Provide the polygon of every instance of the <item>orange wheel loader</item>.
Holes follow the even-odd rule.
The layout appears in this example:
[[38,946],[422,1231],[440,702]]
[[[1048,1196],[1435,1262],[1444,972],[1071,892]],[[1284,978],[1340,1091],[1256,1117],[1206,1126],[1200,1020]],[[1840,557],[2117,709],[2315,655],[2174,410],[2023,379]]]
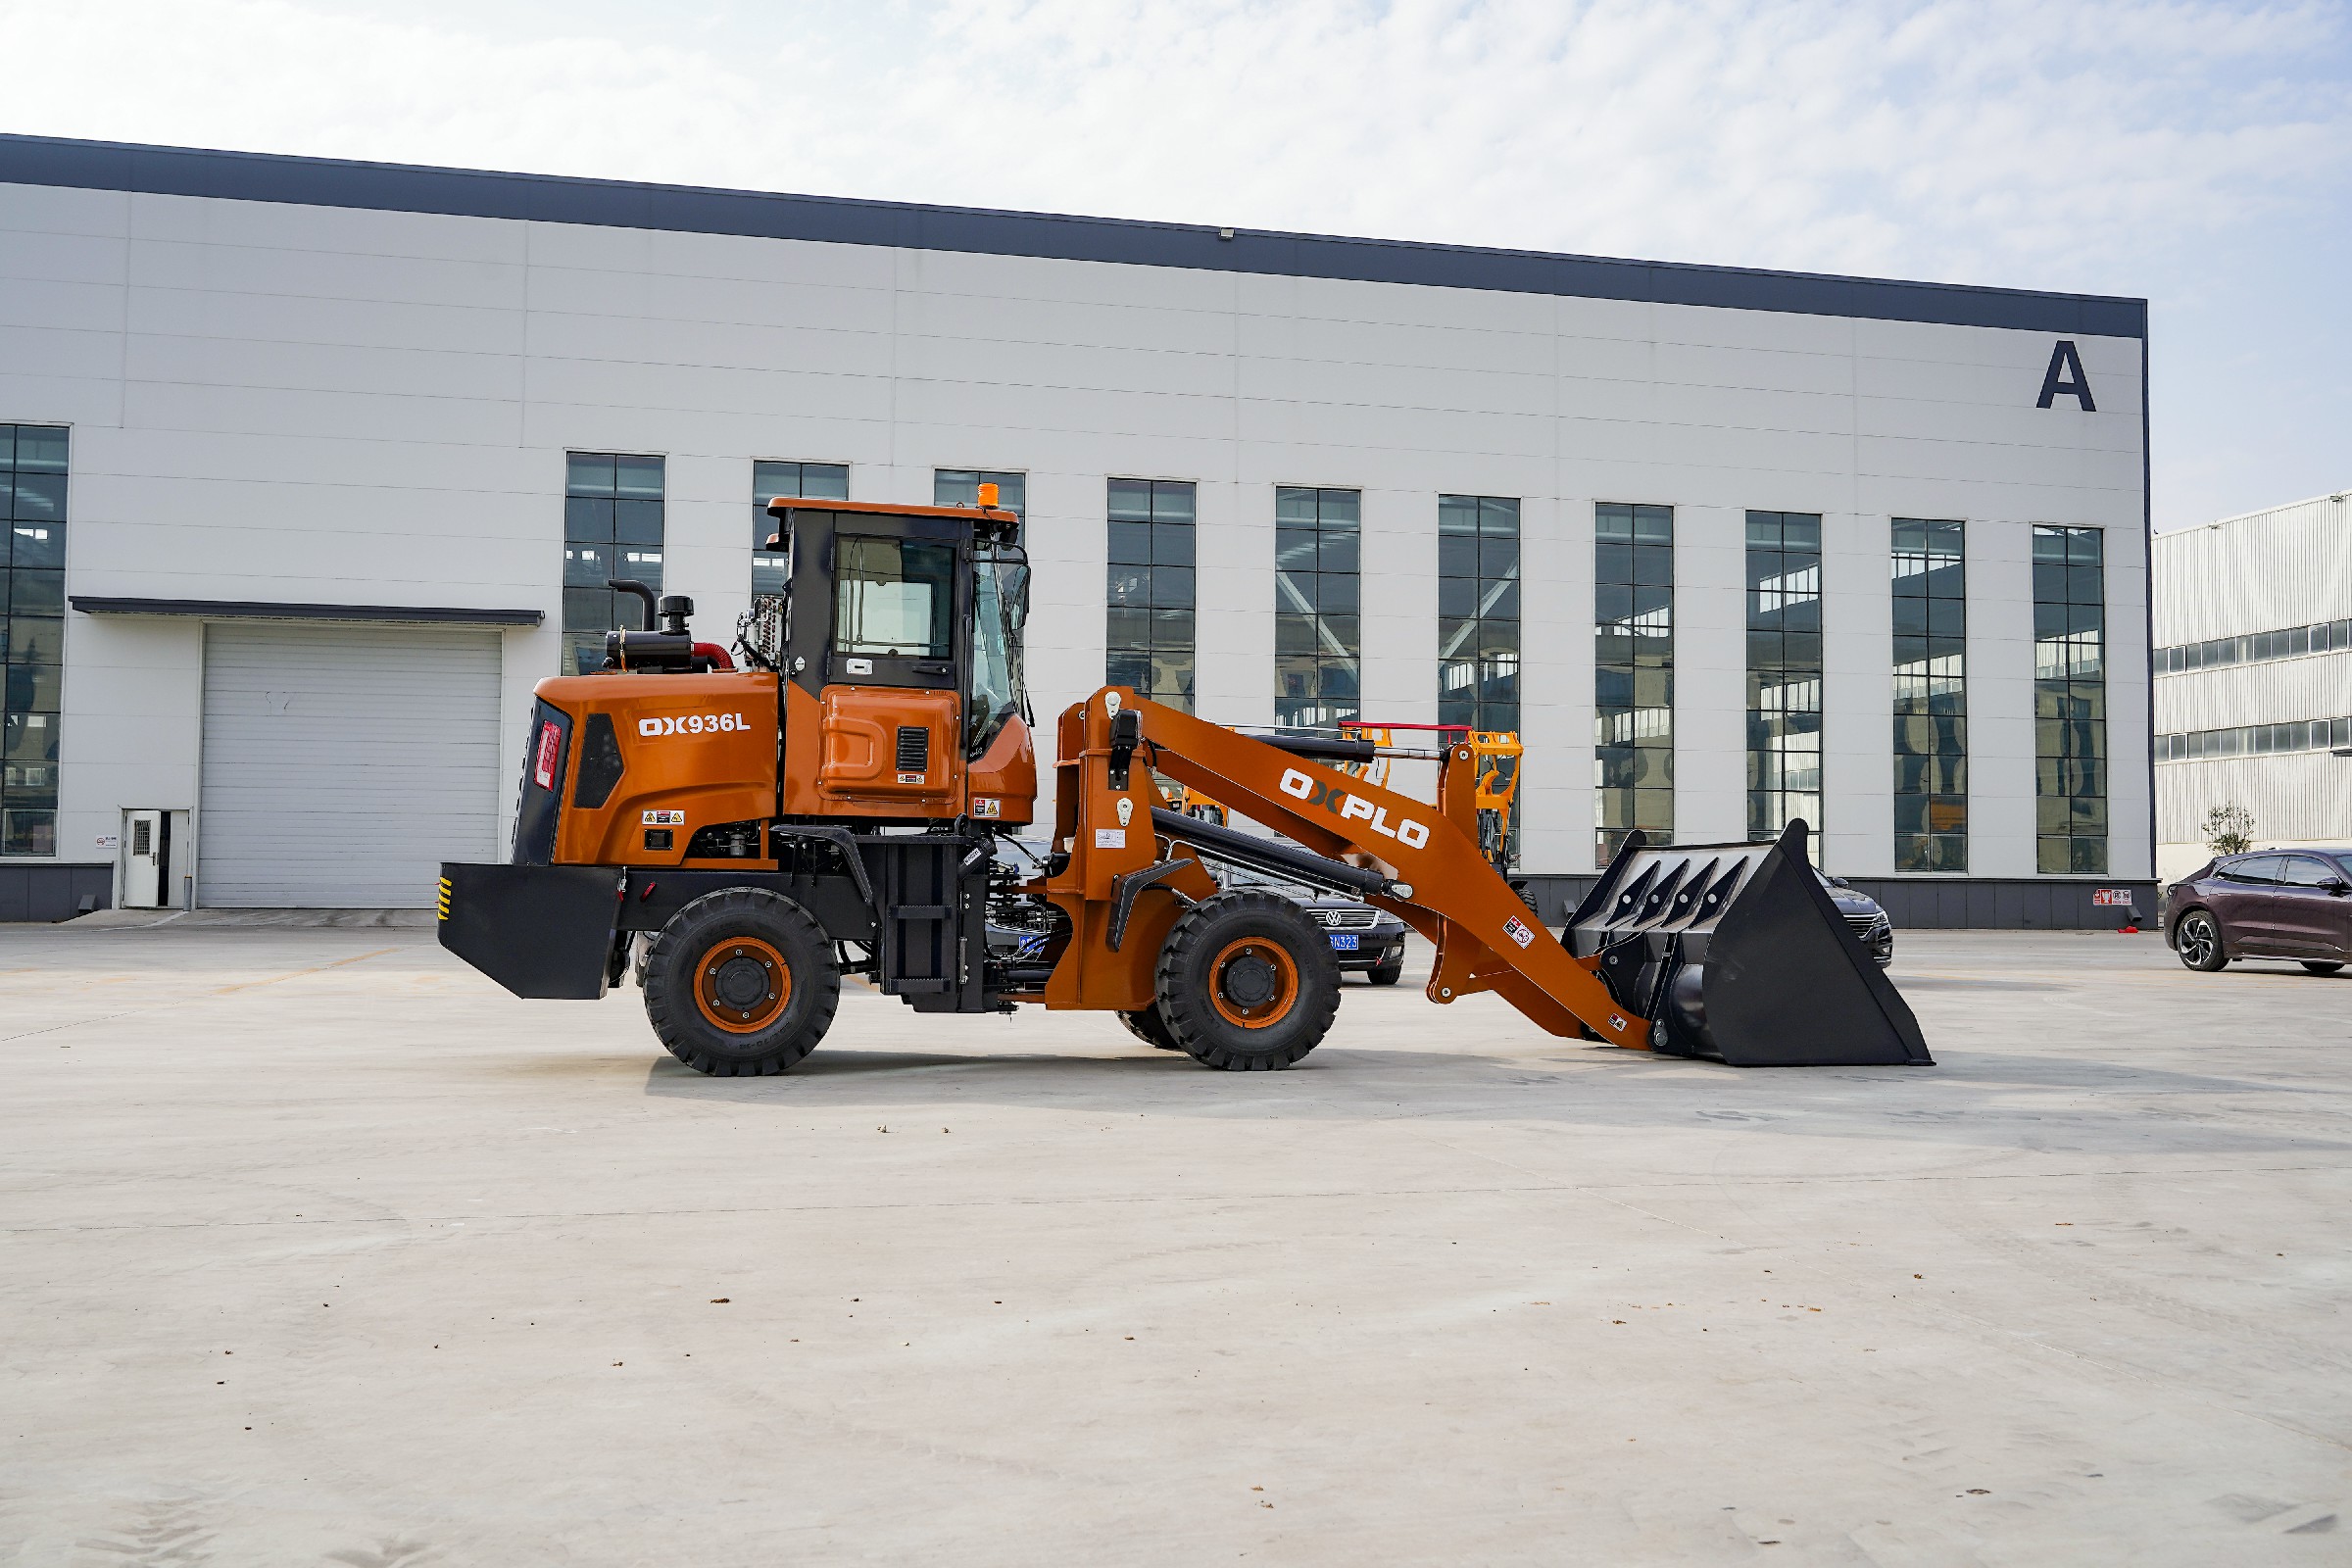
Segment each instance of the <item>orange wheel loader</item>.
[[[1631,841],[1556,937],[1481,853],[1481,756],[1469,740],[1409,752],[1359,738],[1243,733],[1105,687],[1054,722],[1055,817],[1047,851],[1023,865],[1014,831],[1033,821],[1038,765],[1021,666],[1028,571],[1015,518],[984,489],[978,508],[934,508],[778,498],[769,505],[788,563],[786,592],[754,601],[732,656],[689,633],[690,602],[616,580],[646,601],[649,630],[610,632],[602,671],[541,681],[528,725],[512,855],[506,864],[444,863],[438,895],[441,944],[521,998],[593,1001],[634,971],[654,1032],[676,1057],[706,1074],[769,1075],[800,1062],[828,1031],[845,970],[919,1011],[978,1013],[1034,1005],[1112,1011],[1141,1039],[1222,1070],[1287,1068],[1326,1038],[1341,997],[1328,938],[1292,900],[1258,889],[1224,891],[1209,868],[1222,864],[1370,900],[1434,942],[1433,1003],[1492,990],[1550,1034],[1740,1065],[1929,1062],[1911,1012],[1841,920],[1807,864],[1801,822],[1775,844],[1665,848]],[[1349,772],[1386,755],[1438,762],[1436,801],[1401,796]],[[1274,831],[1273,837],[1164,808],[1161,778]]]

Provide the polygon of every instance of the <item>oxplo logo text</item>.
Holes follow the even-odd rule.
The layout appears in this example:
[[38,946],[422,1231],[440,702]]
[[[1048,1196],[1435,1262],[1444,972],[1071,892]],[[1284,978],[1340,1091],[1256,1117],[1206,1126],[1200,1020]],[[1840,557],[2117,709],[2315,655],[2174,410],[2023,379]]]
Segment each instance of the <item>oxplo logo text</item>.
[[740,713],[704,714],[697,713],[681,716],[640,717],[637,728],[641,737],[726,732],[747,730],[751,727]]
[[1345,820],[1362,820],[1375,832],[1396,839],[1407,848],[1416,849],[1426,846],[1430,832],[1426,825],[1406,817],[1393,827],[1386,821],[1386,808],[1315,780],[1299,769],[1287,769],[1278,784],[1282,791],[1311,806],[1323,807]]

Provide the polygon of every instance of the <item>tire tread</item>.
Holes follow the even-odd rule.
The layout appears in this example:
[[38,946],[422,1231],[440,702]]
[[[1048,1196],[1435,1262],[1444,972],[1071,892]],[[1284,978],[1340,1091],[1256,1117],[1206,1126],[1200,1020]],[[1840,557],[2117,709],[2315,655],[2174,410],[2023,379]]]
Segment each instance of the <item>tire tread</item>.
[[[1228,1071],[1261,1071],[1287,1069],[1311,1052],[1329,1030],[1340,1001],[1338,968],[1324,936],[1292,901],[1261,890],[1242,890],[1218,895],[1201,902],[1179,917],[1161,950],[1154,974],[1159,1012],[1182,1050],[1202,1065]],[[1236,1050],[1232,1028],[1217,1015],[1208,996],[1189,986],[1186,974],[1208,949],[1218,948],[1242,933],[1236,927],[1262,927],[1268,924],[1287,927],[1292,957],[1299,971],[1298,1013],[1266,1031],[1275,1038],[1259,1051]]]
[[[762,889],[737,887],[715,891],[688,904],[657,933],[644,957],[641,982],[648,1020],[665,1049],[684,1064],[709,1076],[769,1076],[786,1070],[805,1058],[825,1036],[839,1004],[839,976],[829,939],[814,918],[794,902]],[[710,927],[733,924],[740,934],[777,935],[785,939],[776,945],[790,962],[795,948],[817,955],[812,974],[793,973],[795,991],[812,986],[815,996],[796,1034],[774,1041],[774,1049],[755,1054],[723,1055],[712,1052],[702,1036],[710,1030],[691,995],[676,995],[671,968],[682,945],[696,956],[710,944]],[[774,930],[763,932],[758,928],[772,923]]]

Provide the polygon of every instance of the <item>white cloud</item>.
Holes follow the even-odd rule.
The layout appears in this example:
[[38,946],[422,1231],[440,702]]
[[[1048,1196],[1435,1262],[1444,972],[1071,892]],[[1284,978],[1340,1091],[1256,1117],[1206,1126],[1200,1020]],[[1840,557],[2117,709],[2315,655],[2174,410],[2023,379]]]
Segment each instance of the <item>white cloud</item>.
[[132,0],[128,4],[2,8],[17,58],[45,64],[15,81],[0,116],[21,130],[1391,235],[1731,263],[2068,286],[2128,287],[2132,258],[2328,188],[2346,170],[2346,117],[2326,97],[2281,93],[2267,80],[2334,39],[2334,12],[2133,0],[2076,6],[1961,0],[1930,5],[1678,3],[1252,4],[1238,0],[957,0],[897,18],[898,58],[879,60],[834,16],[827,30],[771,16],[730,49],[713,24],[670,29],[694,45],[615,36],[549,36],[270,0]]

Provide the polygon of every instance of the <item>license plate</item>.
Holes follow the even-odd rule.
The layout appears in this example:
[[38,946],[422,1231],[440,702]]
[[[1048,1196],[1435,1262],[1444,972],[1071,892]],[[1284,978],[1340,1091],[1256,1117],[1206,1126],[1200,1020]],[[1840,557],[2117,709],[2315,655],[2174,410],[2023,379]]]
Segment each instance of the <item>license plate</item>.
[[1333,933],[1329,938],[1334,951],[1354,952],[1359,950],[1359,937],[1354,934],[1343,934]]

